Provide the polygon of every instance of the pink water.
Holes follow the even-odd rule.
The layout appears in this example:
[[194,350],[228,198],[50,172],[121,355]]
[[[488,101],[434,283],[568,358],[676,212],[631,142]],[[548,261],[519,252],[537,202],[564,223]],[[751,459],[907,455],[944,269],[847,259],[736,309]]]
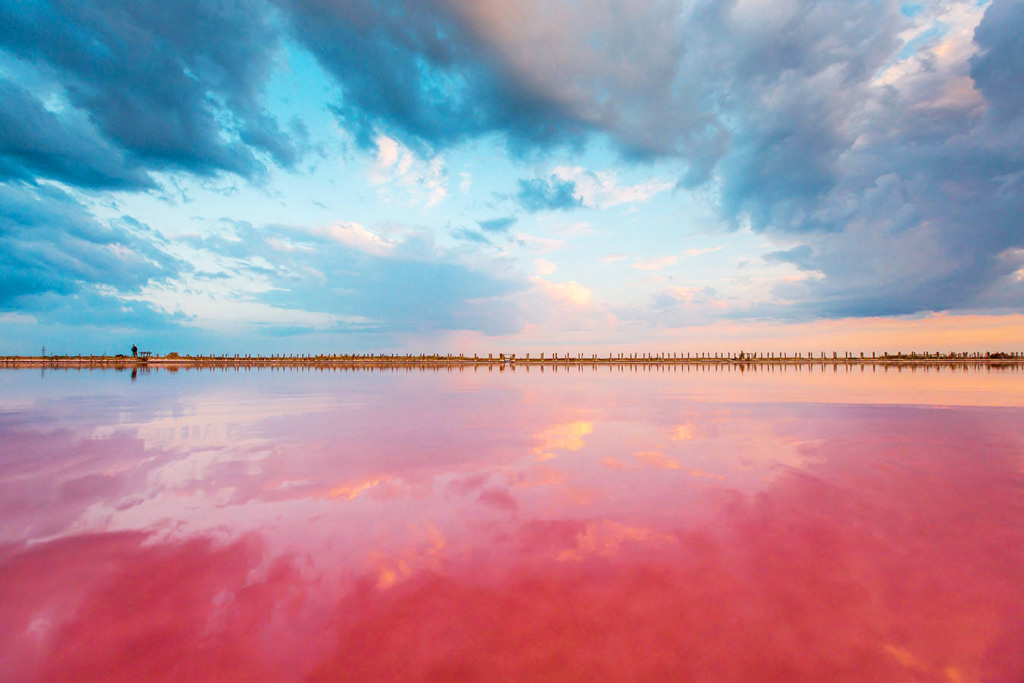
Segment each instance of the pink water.
[[767,681],[1024,681],[1024,376],[1023,372],[834,370],[807,371],[581,371],[193,372],[148,374],[0,372],[0,677],[6,680],[434,680],[475,679]]

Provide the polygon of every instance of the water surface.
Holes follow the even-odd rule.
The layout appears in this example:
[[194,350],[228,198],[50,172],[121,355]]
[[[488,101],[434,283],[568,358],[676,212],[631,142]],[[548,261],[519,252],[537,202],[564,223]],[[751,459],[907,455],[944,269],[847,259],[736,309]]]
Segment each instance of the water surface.
[[0,676],[9,679],[559,679],[1007,681],[1024,679],[1024,375],[1020,370],[822,368],[739,370],[734,368],[381,371],[203,371],[147,373],[0,371]]

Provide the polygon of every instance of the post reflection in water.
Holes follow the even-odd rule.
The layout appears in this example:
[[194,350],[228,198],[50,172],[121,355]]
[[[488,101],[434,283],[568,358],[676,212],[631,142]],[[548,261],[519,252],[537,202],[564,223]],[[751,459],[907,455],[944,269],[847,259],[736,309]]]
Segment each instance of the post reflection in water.
[[3,372],[0,380],[0,676],[9,680],[131,678],[176,679],[582,679],[983,681],[1024,679],[1024,376],[1018,372],[775,369],[769,372],[539,369],[520,371],[234,372],[56,373]]

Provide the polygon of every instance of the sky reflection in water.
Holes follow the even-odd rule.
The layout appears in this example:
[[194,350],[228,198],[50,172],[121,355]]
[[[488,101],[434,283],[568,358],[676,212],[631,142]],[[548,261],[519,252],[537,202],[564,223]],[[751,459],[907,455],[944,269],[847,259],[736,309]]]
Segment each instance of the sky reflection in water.
[[0,373],[0,676],[12,680],[39,678],[521,678],[680,678],[694,680],[1020,680],[1024,672],[1024,373],[1010,372],[725,372],[537,371],[152,373],[132,384],[123,373]]

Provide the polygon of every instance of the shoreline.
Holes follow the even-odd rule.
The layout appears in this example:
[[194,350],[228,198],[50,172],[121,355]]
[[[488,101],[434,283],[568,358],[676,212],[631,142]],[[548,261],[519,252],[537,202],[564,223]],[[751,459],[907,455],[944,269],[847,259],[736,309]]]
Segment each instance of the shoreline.
[[867,357],[857,355],[785,356],[778,354],[730,354],[684,356],[680,354],[615,354],[607,356],[576,354],[564,354],[553,357],[501,354],[484,357],[477,355],[394,355],[388,354],[366,355],[228,356],[153,356],[146,358],[111,356],[0,356],[0,369],[58,369],[62,368],[105,369],[162,369],[171,370],[201,368],[374,368],[513,367],[658,366],[729,366],[733,367],[842,365],[847,366],[885,366],[1024,367],[1024,354],[977,354],[925,354],[889,355]]

